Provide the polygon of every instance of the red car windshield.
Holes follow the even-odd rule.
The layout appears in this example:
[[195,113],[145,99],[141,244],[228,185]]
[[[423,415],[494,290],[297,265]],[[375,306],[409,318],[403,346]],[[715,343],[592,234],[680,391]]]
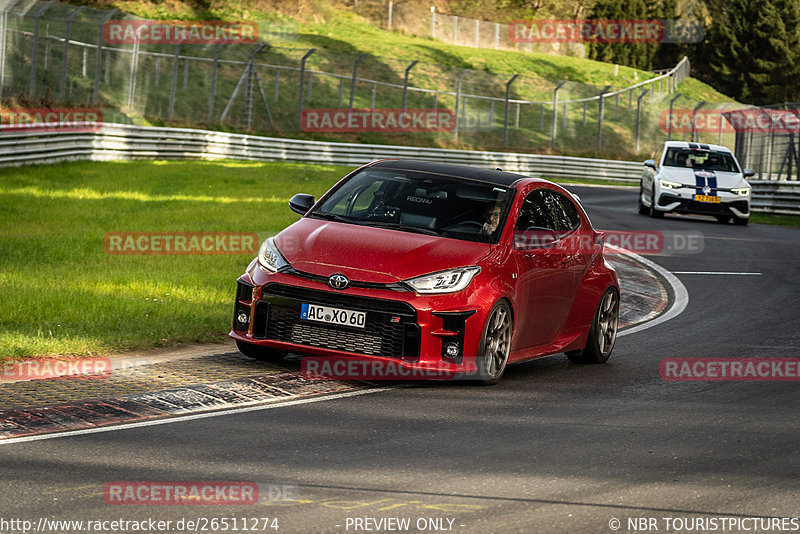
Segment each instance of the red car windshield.
[[514,188],[494,184],[408,170],[378,169],[367,168],[354,175],[329,193],[323,200],[308,216],[355,224],[387,228],[477,242],[496,243],[502,232],[514,194]]

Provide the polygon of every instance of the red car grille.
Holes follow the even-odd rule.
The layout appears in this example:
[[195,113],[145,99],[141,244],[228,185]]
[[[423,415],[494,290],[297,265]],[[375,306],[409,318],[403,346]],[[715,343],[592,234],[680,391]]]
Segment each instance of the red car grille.
[[[279,284],[270,284],[264,288],[254,319],[254,336],[301,345],[376,356],[393,357],[415,360],[419,357],[420,329],[416,322],[416,311],[407,303],[314,290]],[[313,323],[300,319],[300,311],[302,303],[311,303],[366,312],[366,327],[362,329]]]

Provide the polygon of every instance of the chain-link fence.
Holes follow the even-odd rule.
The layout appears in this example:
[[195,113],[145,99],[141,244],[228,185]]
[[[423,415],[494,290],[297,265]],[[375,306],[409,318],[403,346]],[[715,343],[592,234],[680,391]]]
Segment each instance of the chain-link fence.
[[[530,152],[556,151],[627,158],[643,157],[671,135],[674,139],[693,135],[684,128],[666,129],[663,115],[669,107],[692,109],[700,103],[678,95],[679,85],[690,73],[687,58],[670,70],[634,84],[620,74],[616,85],[605,87],[528,75],[499,74],[403,59],[380,57],[343,49],[341,40],[326,47],[324,36],[316,36],[317,48],[298,48],[296,28],[272,23],[258,25],[258,40],[240,43],[234,38],[200,40],[188,38],[168,40],[114,39],[109,27],[136,27],[144,21],[123,13],[31,0],[0,0],[0,72],[2,100],[4,107],[99,108],[106,122],[164,124],[253,131],[273,135],[413,145],[462,146]],[[387,128],[388,122],[398,120],[399,112],[419,110],[415,118],[437,116],[442,120],[433,127]],[[724,131],[721,141],[732,144],[735,136]],[[478,38],[493,35],[478,24]]]

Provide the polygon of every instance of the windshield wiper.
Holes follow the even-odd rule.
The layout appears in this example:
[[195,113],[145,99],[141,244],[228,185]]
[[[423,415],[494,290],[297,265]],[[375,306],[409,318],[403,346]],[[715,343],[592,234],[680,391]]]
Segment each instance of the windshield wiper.
[[439,236],[440,234],[434,230],[406,225],[398,223],[386,222],[358,222],[358,224],[364,224],[368,226],[405,231],[422,234],[435,236]]
[[353,223],[353,220],[336,214],[325,212],[313,212],[308,216],[312,218],[317,218],[339,222],[349,223]]

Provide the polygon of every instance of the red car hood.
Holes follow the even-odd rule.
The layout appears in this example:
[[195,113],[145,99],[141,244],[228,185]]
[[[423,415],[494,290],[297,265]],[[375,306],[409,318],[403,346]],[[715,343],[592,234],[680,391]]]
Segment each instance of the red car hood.
[[335,273],[343,274],[354,280],[381,283],[391,283],[450,268],[474,265],[490,252],[490,245],[408,232],[307,218],[303,218],[277,235],[275,241],[282,254],[295,269],[317,275],[328,276]]

